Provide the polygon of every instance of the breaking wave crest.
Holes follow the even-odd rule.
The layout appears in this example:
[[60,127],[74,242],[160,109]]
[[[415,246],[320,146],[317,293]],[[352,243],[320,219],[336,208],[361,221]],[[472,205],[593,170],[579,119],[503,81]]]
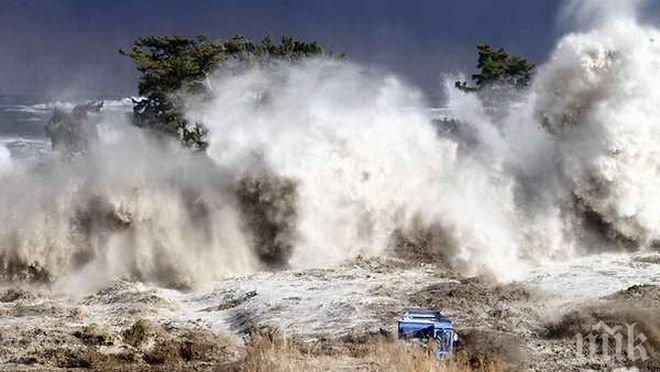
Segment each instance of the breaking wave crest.
[[660,33],[657,29],[639,24],[631,17],[614,17],[598,30],[567,36],[560,42],[550,62],[540,71],[535,88],[534,109],[537,117],[547,131],[553,134],[558,144],[558,158],[564,178],[581,206],[592,212],[618,236],[637,245],[655,245],[660,237],[660,199],[656,193],[660,188],[660,109],[657,103],[660,98],[658,71],[660,54]]

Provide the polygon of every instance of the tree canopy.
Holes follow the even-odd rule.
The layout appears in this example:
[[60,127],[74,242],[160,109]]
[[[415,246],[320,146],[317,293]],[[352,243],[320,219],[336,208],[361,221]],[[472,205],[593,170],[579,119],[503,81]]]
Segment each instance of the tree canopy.
[[526,59],[516,56],[509,55],[503,48],[497,50],[488,45],[481,45],[477,46],[479,56],[477,68],[481,71],[471,76],[475,86],[470,86],[468,82],[464,82],[456,81],[455,86],[459,89],[469,92],[480,91],[488,86],[501,85],[521,89],[528,86],[534,73],[535,65]]
[[70,113],[58,108],[54,110],[52,118],[48,121],[44,128],[45,134],[51,142],[53,150],[58,151],[64,158],[71,159],[79,155],[87,152],[91,141],[95,138],[95,131],[92,124],[88,119],[88,112],[99,112],[103,106],[103,101],[95,102],[90,102],[76,105]]
[[316,42],[299,41],[289,37],[283,37],[279,43],[274,43],[268,35],[260,42],[255,42],[245,37],[238,35],[224,41],[209,41],[204,37],[188,38],[165,36],[150,36],[136,40],[130,52],[120,50],[121,54],[131,58],[141,74],[138,86],[139,99],[135,100],[134,111],[134,124],[139,127],[149,128],[177,137],[186,145],[198,150],[204,150],[207,145],[206,139],[207,131],[202,123],[188,123],[183,114],[183,97],[190,94],[197,95],[205,93],[204,79],[212,72],[217,69],[230,66],[230,62],[237,61],[231,66],[247,66],[262,65],[277,59],[293,62],[312,56],[331,55],[323,46]]

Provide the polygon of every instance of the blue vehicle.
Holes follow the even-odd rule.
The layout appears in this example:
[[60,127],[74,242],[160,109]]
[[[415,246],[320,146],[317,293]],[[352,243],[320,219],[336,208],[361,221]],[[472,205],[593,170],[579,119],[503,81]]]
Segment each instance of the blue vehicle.
[[453,323],[447,318],[443,316],[438,311],[417,309],[408,309],[398,322],[398,334],[399,338],[408,339],[412,339],[426,343],[430,340],[435,340],[438,346],[435,352],[437,358],[442,359],[450,357],[453,353],[454,347],[458,339]]

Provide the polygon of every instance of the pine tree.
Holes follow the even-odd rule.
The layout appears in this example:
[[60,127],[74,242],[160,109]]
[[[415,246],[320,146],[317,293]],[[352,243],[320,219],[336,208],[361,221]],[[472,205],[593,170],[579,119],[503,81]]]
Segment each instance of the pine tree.
[[246,68],[251,66],[266,64],[274,60],[296,62],[308,57],[323,55],[332,55],[316,42],[299,41],[289,37],[283,37],[279,44],[273,43],[270,37],[266,36],[262,42],[254,42],[245,37],[238,35],[223,41],[209,41],[205,37],[187,38],[164,36],[150,36],[136,40],[130,52],[120,50],[120,53],[132,59],[141,74],[138,87],[138,92],[141,98],[134,101],[133,118],[135,126],[151,129],[169,135],[178,137],[185,145],[197,150],[204,150],[207,146],[207,130],[202,123],[189,123],[183,114],[183,97],[190,95],[203,95],[206,91],[204,80],[213,70],[237,66]]

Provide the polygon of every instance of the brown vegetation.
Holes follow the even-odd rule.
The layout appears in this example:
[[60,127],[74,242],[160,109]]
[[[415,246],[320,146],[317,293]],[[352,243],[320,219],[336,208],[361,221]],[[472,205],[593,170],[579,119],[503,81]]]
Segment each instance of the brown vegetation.
[[441,372],[486,371],[491,372],[504,370],[503,365],[495,358],[479,360],[477,364],[472,364],[476,359],[463,352],[448,361],[440,361],[426,349],[393,338],[383,333],[371,335],[357,335],[339,340],[325,340],[303,343],[295,339],[283,337],[277,330],[265,329],[252,335],[246,346],[246,356],[238,366],[237,370],[250,372],[269,371],[318,371],[341,370],[384,371],[436,371]]

